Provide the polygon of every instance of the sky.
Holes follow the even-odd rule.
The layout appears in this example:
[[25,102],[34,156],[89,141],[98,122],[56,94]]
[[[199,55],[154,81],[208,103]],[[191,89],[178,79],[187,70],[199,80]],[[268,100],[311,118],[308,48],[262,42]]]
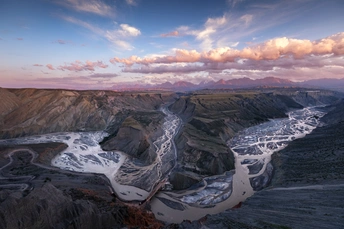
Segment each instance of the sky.
[[92,89],[105,89],[120,85],[143,84],[157,84],[167,82],[188,81],[194,83],[232,79],[246,77],[253,79],[268,77],[275,77],[297,81],[321,78],[344,78],[344,0],[172,0],[29,0],[0,0],[0,87],[15,88],[30,87],[41,88]]

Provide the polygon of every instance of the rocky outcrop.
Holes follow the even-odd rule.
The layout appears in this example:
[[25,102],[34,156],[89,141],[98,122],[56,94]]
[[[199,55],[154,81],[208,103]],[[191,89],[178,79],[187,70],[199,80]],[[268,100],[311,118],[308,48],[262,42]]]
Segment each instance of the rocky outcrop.
[[131,111],[126,119],[121,123],[119,128],[117,132],[102,141],[101,144],[102,148],[109,151],[114,150],[119,150],[140,161],[145,164],[149,164],[153,162],[156,158],[155,147],[152,143],[163,133],[161,127],[164,121],[164,116],[161,112],[155,111]]
[[190,187],[195,184],[196,184],[201,180],[194,177],[193,174],[191,174],[185,171],[181,170],[177,170],[173,172],[169,178],[169,180],[172,185],[174,190],[181,190],[186,189]]
[[190,98],[186,97],[181,97],[177,99],[169,108],[172,112],[180,116],[183,121],[185,122],[190,121],[190,118],[194,115],[195,105],[195,104],[190,101]]

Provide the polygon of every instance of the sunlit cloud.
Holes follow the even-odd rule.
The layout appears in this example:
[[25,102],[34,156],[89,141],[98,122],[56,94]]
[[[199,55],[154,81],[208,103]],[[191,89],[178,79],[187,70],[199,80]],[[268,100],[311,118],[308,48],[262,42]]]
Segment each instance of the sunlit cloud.
[[136,56],[132,56],[128,58],[119,58],[115,57],[110,60],[111,63],[122,63],[128,66],[135,64],[142,64],[144,65],[156,63],[167,63],[190,62],[199,62],[203,63],[220,62],[234,62],[238,59],[261,60],[275,60],[287,56],[291,56],[296,59],[302,58],[308,55],[324,55],[329,54],[340,55],[344,55],[344,32],[342,32],[320,40],[315,41],[287,38],[285,37],[272,39],[260,44],[251,47],[247,47],[241,50],[228,47],[219,48],[204,52],[200,52],[193,50],[176,49],[174,55],[167,56],[151,57],[140,58]]
[[316,41],[287,38],[285,37],[272,39],[262,43],[244,48],[240,50],[229,47],[219,48],[208,51],[199,52],[195,50],[190,50],[176,49],[173,55],[162,55],[142,57],[134,56],[127,58],[113,58],[109,61],[114,64],[119,63],[124,64],[122,71],[130,73],[151,74],[159,74],[163,75],[167,73],[188,74],[200,72],[206,72],[210,74],[220,74],[229,70],[232,77],[244,77],[248,76],[257,77],[272,76],[285,77],[284,73],[293,72],[292,77],[299,77],[304,80],[303,72],[308,77],[312,76],[309,72],[314,73],[318,72],[317,76],[328,77],[325,73],[332,71],[329,75],[334,76],[334,72],[343,75],[344,71],[344,32],[342,32]]
[[127,24],[122,24],[120,25],[121,29],[118,30],[118,32],[121,36],[125,37],[129,36],[133,36],[133,37],[137,36],[141,34],[140,30],[137,29],[137,28],[130,26]]

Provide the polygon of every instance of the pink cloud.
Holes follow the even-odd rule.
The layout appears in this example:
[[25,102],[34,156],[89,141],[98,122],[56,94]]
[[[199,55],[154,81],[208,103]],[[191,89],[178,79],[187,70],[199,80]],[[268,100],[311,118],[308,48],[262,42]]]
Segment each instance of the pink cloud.
[[78,72],[79,71],[94,71],[96,67],[97,68],[107,68],[108,66],[101,61],[93,62],[88,60],[84,63],[80,61],[76,60],[75,62],[63,65],[58,67],[59,70],[66,70]]
[[51,70],[55,70],[55,69],[52,64],[47,64],[46,67]]
[[266,60],[277,60],[286,56],[290,56],[296,59],[301,59],[311,55],[328,55],[326,54],[340,55],[344,55],[344,32],[342,32],[317,41],[304,40],[287,38],[286,37],[280,38],[272,39],[260,44],[251,47],[247,47],[241,50],[226,47],[214,49],[207,52],[198,52],[194,50],[177,49],[174,54],[174,55],[158,57],[149,57],[141,58],[136,56],[132,56],[128,58],[113,58],[109,61],[114,64],[117,63],[122,63],[128,66],[135,64],[143,65],[167,63],[182,63],[180,62],[193,63],[199,62],[202,63],[209,63],[220,62],[224,63],[229,62],[234,62],[240,59],[257,60],[255,61]]
[[39,64],[33,64],[33,66],[40,67],[44,66],[43,65]]
[[167,56],[148,58],[141,58],[136,56],[132,56],[128,58],[121,59],[116,57],[111,59],[110,62],[114,64],[117,63],[122,63],[128,66],[132,66],[134,64],[140,64],[145,65],[157,63],[171,63],[192,62],[199,62],[201,56],[202,55],[195,50],[178,49],[175,51],[175,55],[171,56]]
[[179,32],[177,31],[174,31],[167,33],[159,35],[162,37],[174,37],[179,36]]

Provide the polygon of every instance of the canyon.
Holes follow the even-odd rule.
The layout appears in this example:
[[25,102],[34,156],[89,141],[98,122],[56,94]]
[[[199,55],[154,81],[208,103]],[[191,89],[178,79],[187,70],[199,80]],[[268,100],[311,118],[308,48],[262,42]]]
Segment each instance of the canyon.
[[[29,226],[35,218],[46,218],[42,225],[60,220],[62,214],[68,215],[68,220],[61,220],[61,228],[67,228],[67,221],[76,224],[78,228],[107,227],[104,225],[128,225],[130,206],[122,203],[131,199],[136,204],[146,199],[156,186],[167,178],[165,188],[179,193],[197,185],[208,177],[219,177],[230,184],[230,178],[237,167],[234,154],[228,143],[241,132],[270,120],[288,118],[288,112],[299,110],[306,107],[331,105],[323,108],[328,114],[321,118],[319,129],[330,128],[341,122],[342,100],[343,95],[339,92],[287,87],[289,88],[263,88],[228,90],[202,90],[179,93],[171,91],[120,92],[106,91],[83,91],[28,89],[0,89],[0,93],[3,98],[0,113],[1,158],[2,174],[4,179],[13,179],[17,176],[17,183],[21,184],[23,178],[28,186],[1,188],[0,215],[7,226],[17,224]],[[35,209],[31,219],[16,220],[12,215],[17,213],[16,206],[25,204],[29,197],[40,199],[35,205],[55,211],[56,205],[46,203],[47,193],[52,192],[56,194],[56,203],[63,202],[65,207],[61,215],[43,216]],[[87,157],[84,161],[95,161],[103,159],[115,174],[110,175],[89,168],[79,173],[75,166],[67,171],[52,167],[63,154],[69,156],[68,163],[79,151]],[[284,161],[275,155],[280,155],[300,140],[294,140],[288,146],[272,156],[273,178],[260,189],[273,185],[290,187],[290,182],[280,173],[288,174],[290,161]],[[224,222],[251,225],[245,221],[234,216],[239,214],[227,211],[207,218],[204,223],[212,224],[223,216]],[[243,203],[243,207],[237,211],[244,211],[250,203],[261,195],[267,192],[263,189]],[[116,183],[125,186],[136,187],[126,192],[112,190]],[[86,155],[93,147],[97,147],[97,159]],[[196,221],[191,223],[183,222],[179,227],[197,226],[200,222]],[[146,207],[158,215],[154,209],[155,197]],[[92,217],[92,222],[86,221],[88,226],[79,223],[87,216]],[[83,207],[89,202],[93,205],[89,208]],[[32,175],[37,174],[30,180],[24,177]],[[342,156],[340,150],[333,158]],[[163,226],[158,222],[153,220],[159,228]],[[335,172],[331,179],[338,178]],[[9,156],[14,149],[18,152]],[[120,166],[110,167],[120,162]],[[11,210],[11,215],[3,212]],[[146,215],[147,220],[151,220],[151,216]],[[72,217],[73,210],[78,213]],[[74,161],[80,164],[80,158]],[[165,140],[161,136],[168,136]]]

